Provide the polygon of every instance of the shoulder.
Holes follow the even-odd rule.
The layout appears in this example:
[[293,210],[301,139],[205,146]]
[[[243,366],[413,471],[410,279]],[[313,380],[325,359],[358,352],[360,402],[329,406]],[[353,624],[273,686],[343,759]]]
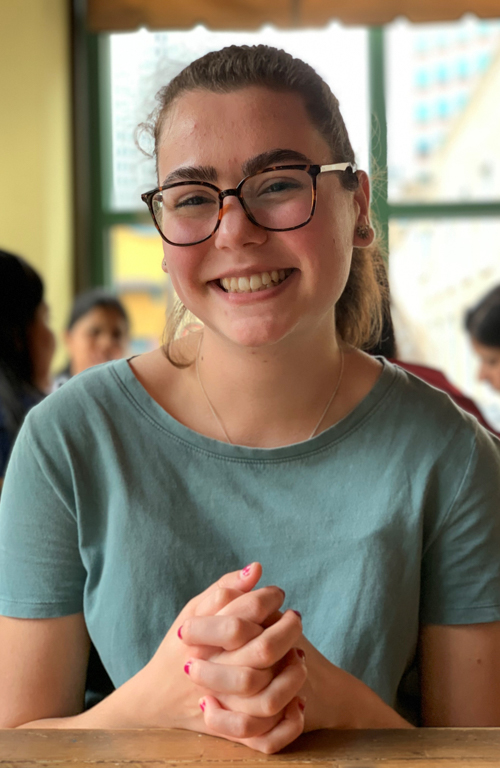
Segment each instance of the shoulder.
[[87,431],[95,431],[99,424],[103,414],[107,414],[111,419],[116,414],[120,413],[126,400],[126,388],[123,382],[126,372],[123,368],[128,366],[126,359],[106,363],[87,370],[70,379],[61,387],[46,397],[43,402],[29,412],[25,422],[25,428],[34,436],[43,437],[44,442],[61,437],[70,432],[75,435]]
[[394,363],[385,361],[385,367],[393,383],[392,394],[393,402],[414,420],[418,417],[418,426],[428,428],[434,427],[439,430],[448,432],[458,430],[470,434],[474,433],[479,423],[475,417],[458,406],[451,397],[449,392],[437,384],[430,384],[415,373]]
[[446,393],[430,385],[414,374],[386,361],[384,373],[387,384],[381,399],[377,424],[383,423],[387,438],[394,450],[407,458],[418,459],[429,467],[440,464],[442,473],[458,478],[465,468],[476,461],[483,462],[491,467],[500,461],[500,441],[483,427],[474,416],[460,408]]

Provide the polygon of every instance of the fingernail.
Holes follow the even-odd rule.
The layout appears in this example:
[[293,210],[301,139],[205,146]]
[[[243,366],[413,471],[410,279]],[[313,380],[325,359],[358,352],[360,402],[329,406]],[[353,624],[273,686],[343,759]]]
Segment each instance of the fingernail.
[[202,699],[199,703],[200,708],[202,711],[203,712],[205,711],[206,703],[204,699]]
[[299,709],[302,711],[304,711],[305,707],[305,701],[301,699],[298,702]]
[[[303,649],[299,648],[296,648],[297,655],[298,655],[300,659],[304,660],[306,656],[306,655]],[[189,663],[191,663],[190,661]]]
[[302,616],[300,612],[296,610],[293,610],[293,611],[299,618],[300,619],[302,620]]
[[286,594],[284,590],[283,589],[278,587],[278,589],[282,592],[283,596],[283,600],[284,599],[286,598]]
[[190,667],[192,663],[192,660],[189,660],[184,666],[184,672],[189,675],[190,673]]
[[243,577],[247,577],[249,574],[251,570],[252,564],[248,564],[243,570],[242,568],[241,575]]
[[182,639],[182,626],[184,625],[182,625],[178,628],[177,635],[180,639]]

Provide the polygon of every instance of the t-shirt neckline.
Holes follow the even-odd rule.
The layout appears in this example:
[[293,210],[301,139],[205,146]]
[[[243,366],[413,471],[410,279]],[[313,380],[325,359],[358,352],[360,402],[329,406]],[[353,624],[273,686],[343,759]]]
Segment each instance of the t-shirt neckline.
[[126,358],[110,363],[110,370],[135,406],[159,428],[174,438],[202,451],[238,460],[276,460],[280,461],[307,455],[322,450],[343,439],[374,413],[385,399],[397,378],[397,368],[384,358],[378,357],[383,366],[381,374],[372,388],[353,410],[342,419],[313,438],[301,442],[273,448],[252,447],[232,444],[205,436],[180,423],[155,401],[135,376]]

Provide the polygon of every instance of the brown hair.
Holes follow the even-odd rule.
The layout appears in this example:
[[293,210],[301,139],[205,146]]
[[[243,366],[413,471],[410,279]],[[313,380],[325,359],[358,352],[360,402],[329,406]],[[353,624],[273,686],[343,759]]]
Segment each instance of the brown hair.
[[[209,53],[190,64],[157,94],[158,106],[148,122],[139,127],[147,130],[154,139],[156,163],[158,160],[158,148],[166,117],[174,102],[185,92],[201,89],[216,93],[228,93],[249,86],[264,86],[276,91],[294,92],[301,96],[312,123],[326,140],[332,151],[332,162],[354,162],[354,154],[337,99],[328,86],[311,66],[283,51],[264,45],[252,46],[230,46],[218,51]],[[354,248],[350,273],[345,289],[336,306],[336,328],[344,341],[358,348],[370,346],[379,339],[382,322],[382,307],[386,282],[385,267],[379,243],[375,242],[368,248]],[[188,310],[179,302],[169,319],[165,334],[164,349],[169,360],[180,367],[191,363],[173,360],[170,354],[171,346]],[[356,175],[346,172],[340,176],[342,185],[349,190],[356,189],[359,183]]]

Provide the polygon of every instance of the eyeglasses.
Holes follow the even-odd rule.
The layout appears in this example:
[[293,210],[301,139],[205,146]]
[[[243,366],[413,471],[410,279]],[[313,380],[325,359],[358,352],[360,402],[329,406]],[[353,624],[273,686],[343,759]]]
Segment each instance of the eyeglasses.
[[242,179],[236,188],[223,190],[211,183],[202,181],[179,181],[162,186],[141,195],[141,199],[147,204],[158,232],[167,243],[176,246],[188,246],[198,244],[210,238],[218,230],[222,217],[224,198],[231,196],[237,197],[247,217],[254,225],[270,231],[289,231],[305,226],[312,218],[316,205],[316,182],[319,174],[338,171],[353,175],[356,171],[356,164],[346,162],[326,165],[283,165],[270,167]]

